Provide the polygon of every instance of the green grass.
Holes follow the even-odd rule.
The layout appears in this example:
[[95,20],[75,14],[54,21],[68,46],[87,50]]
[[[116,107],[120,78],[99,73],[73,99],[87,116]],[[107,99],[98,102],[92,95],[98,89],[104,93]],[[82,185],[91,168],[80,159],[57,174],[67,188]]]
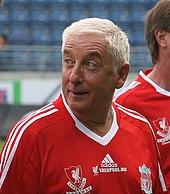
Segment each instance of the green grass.
[[3,146],[5,142],[5,140],[1,140],[0,138],[0,151],[1,151]]

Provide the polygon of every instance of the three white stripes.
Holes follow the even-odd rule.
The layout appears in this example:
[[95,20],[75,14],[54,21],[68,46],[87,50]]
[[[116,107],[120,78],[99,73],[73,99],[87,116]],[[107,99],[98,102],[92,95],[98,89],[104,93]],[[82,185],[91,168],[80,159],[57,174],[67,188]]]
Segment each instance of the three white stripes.
[[[0,180],[0,188],[1,188],[6,176],[14,156],[20,140],[24,132],[27,128],[30,125],[37,120],[44,117],[54,113],[58,111],[52,103],[50,103],[44,107],[25,117],[18,122],[11,131],[11,132],[6,143],[4,148],[2,152],[0,164],[0,169],[2,173]],[[14,144],[13,146],[12,148],[12,144]]]
[[110,155],[108,154],[107,153],[103,161],[101,162],[104,163],[114,163],[114,162]]

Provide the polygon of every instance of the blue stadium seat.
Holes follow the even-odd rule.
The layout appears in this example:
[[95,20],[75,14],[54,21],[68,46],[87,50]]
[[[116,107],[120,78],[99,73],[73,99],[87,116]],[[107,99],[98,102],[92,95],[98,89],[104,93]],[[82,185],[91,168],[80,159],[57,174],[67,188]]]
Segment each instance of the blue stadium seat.
[[35,3],[48,3],[48,0],[27,0],[30,2],[34,4]]
[[116,22],[112,21],[116,24],[128,35],[130,34],[130,24],[127,22],[122,22],[118,21],[120,22]]
[[61,45],[62,41],[62,35],[63,31],[67,25],[67,23],[60,22],[56,22],[54,26],[53,24],[50,28],[50,41],[52,45],[57,45],[55,44],[60,45]]
[[144,31],[144,24],[142,22],[138,22],[140,23],[133,25],[133,23],[130,29],[129,40],[132,46],[145,46],[145,42]]
[[9,4],[14,3],[19,3],[23,4],[27,3],[25,4],[30,3],[30,0],[5,0],[5,5],[7,2],[7,4],[11,3]]
[[30,5],[30,11],[29,13],[30,17],[30,21],[33,22],[48,22],[49,18],[48,20],[48,10],[46,4],[37,3],[33,3],[31,4]]
[[31,58],[28,52],[24,51],[18,50],[17,51],[13,51],[12,54],[12,64],[10,68],[11,71],[30,71],[31,69],[29,67],[30,58]]
[[131,0],[108,0],[109,3],[127,3]]
[[93,2],[92,0],[92,2],[88,4],[89,15],[90,17],[94,17],[107,18],[108,16],[108,11],[107,4],[98,2]]
[[132,22],[143,22],[144,20],[145,15],[147,10],[146,4],[138,2],[133,2],[135,3],[131,3],[129,7],[130,18]]
[[150,64],[149,65],[147,68],[151,68],[153,66],[151,60],[151,58],[147,51],[143,52],[145,51],[142,52],[138,51],[134,52],[136,51],[132,52],[131,53],[130,63],[132,67],[131,70],[131,72],[138,72],[140,70],[144,70],[146,69],[146,64]]
[[2,22],[1,21],[0,28],[0,34],[6,34],[7,36],[8,32],[8,25],[6,23]]
[[53,52],[49,53],[49,57],[47,61],[46,60],[47,67],[47,71],[57,71],[61,72],[62,62],[62,60],[61,51],[57,50],[57,47],[55,52]]
[[159,1],[157,0],[147,0],[147,1],[146,5],[148,10],[154,6],[155,6],[155,4]]
[[68,13],[67,4],[63,3],[52,3],[48,5],[50,6],[48,8],[49,14],[49,20],[50,22],[63,21],[67,21],[68,17],[71,17],[67,15],[69,14]]
[[8,13],[9,17],[8,16],[9,21],[26,21],[24,22],[28,21],[28,11],[25,5],[24,7],[24,4],[16,3],[15,3],[11,3],[9,7],[7,8],[9,9]]
[[12,44],[25,44],[29,43],[30,39],[29,30],[28,26],[24,23],[20,22],[13,22],[10,24],[9,31],[9,42]]
[[107,1],[103,0],[86,0],[86,2],[91,3],[105,3]]
[[49,30],[48,28],[45,24],[41,23],[43,24],[37,23],[38,24],[34,23],[33,26],[32,24],[30,28],[31,32],[30,30],[31,39],[31,43],[36,44],[48,44],[50,43],[50,39]]
[[46,71],[48,69],[47,62],[49,57],[49,53],[48,52],[44,52],[40,50],[35,51],[34,49],[34,52],[32,52],[30,53],[31,57],[30,64],[30,68],[35,71]]
[[[56,3],[57,5],[58,3],[67,3],[68,2],[68,0],[45,0],[48,1],[51,4],[51,3]],[[36,0],[35,0],[36,1]],[[70,1],[70,0],[69,1]]]
[[70,19],[70,21],[72,21],[80,19],[87,17],[88,17],[88,13],[86,5],[86,3],[82,3],[78,2],[76,3],[72,2],[72,4],[70,1],[68,8],[68,12]]
[[11,50],[7,47],[2,51],[0,53],[0,70],[4,71],[2,70],[6,71],[10,70],[10,66],[11,66],[13,62],[12,58],[12,54]]
[[61,71],[62,67],[62,56],[61,51],[57,51],[56,54],[56,69],[57,71]]
[[129,0],[129,3],[144,3],[142,4],[148,3],[146,2],[150,0]]
[[6,7],[1,6],[0,9],[0,21],[2,25],[2,22],[8,22],[8,13],[9,15],[8,10]]
[[109,7],[109,16],[108,18],[118,23],[121,22],[128,22],[130,21],[128,7],[127,5],[129,4],[122,2],[118,2],[116,3],[111,3]]
[[[87,0],[68,0],[70,1],[66,0],[63,2],[67,1],[65,2],[74,3],[87,3],[89,1]],[[59,1],[60,1],[61,0],[59,0]]]

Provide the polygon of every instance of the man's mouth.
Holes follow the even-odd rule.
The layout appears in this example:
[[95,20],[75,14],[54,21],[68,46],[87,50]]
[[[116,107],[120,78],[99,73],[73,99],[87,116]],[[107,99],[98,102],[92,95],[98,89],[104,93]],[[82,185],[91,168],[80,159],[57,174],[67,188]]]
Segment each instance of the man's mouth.
[[73,92],[72,91],[73,95],[79,96],[87,94],[87,92]]

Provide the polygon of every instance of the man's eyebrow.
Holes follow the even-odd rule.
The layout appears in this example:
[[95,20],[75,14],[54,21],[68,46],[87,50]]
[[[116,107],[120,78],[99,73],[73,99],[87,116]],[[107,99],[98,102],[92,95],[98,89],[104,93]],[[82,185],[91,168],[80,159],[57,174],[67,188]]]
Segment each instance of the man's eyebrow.
[[95,51],[93,51],[91,52],[87,55],[97,57],[101,59],[102,57],[100,53],[101,52]]
[[71,52],[68,50],[64,50],[63,54],[69,54]]
[[[101,56],[100,52],[96,51],[93,51],[87,54],[89,55],[86,56],[92,57],[96,57],[100,59],[103,57]],[[64,50],[63,53],[65,55],[67,55],[71,53],[72,52],[68,49],[66,50]]]

